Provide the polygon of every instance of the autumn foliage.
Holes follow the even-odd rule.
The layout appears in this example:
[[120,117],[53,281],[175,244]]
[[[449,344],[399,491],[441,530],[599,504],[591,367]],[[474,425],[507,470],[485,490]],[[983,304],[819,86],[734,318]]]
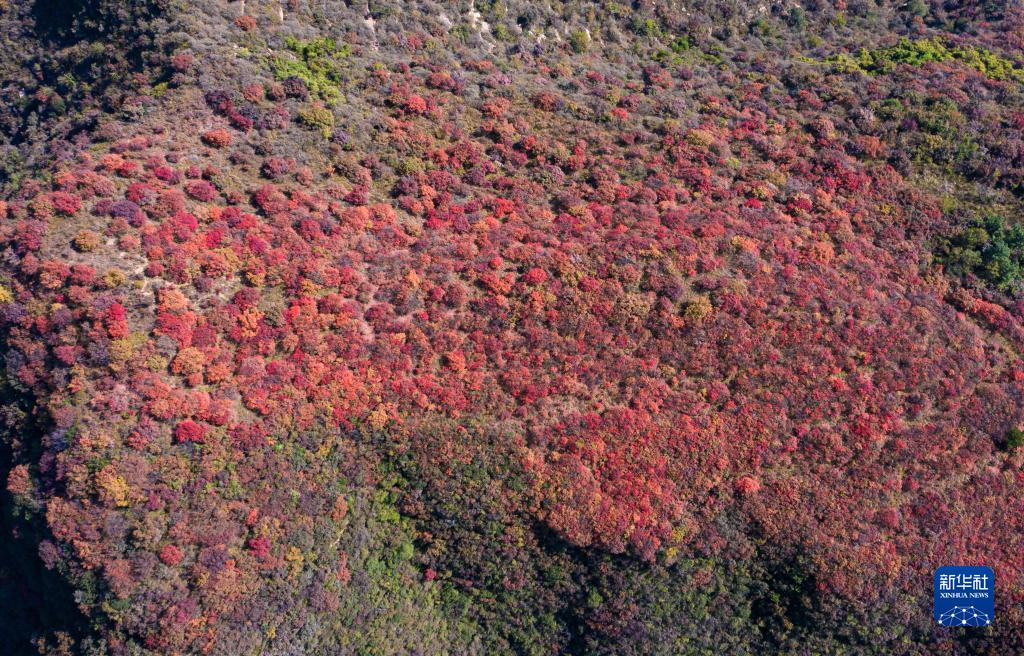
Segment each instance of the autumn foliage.
[[[906,618],[908,641],[957,654],[928,618],[930,571],[942,564],[983,563],[996,568],[1005,640],[1020,640],[1024,534],[1022,454],[1010,437],[1024,422],[1024,306],[1015,287],[992,282],[970,255],[971,194],[958,206],[929,175],[984,184],[1005,208],[1015,208],[1024,164],[1019,138],[1021,84],[990,58],[894,63],[891,70],[862,70],[807,45],[816,62],[779,60],[762,46],[723,58],[714,36],[667,38],[686,25],[649,18],[627,25],[638,48],[612,56],[588,35],[552,51],[533,45],[435,60],[435,38],[421,30],[388,30],[364,18],[337,43],[326,37],[300,42],[289,30],[304,14],[294,6],[287,21],[210,14],[241,47],[206,54],[231,75],[201,75],[187,51],[166,59],[173,83],[138,96],[138,110],[95,127],[94,141],[69,139],[47,173],[13,183],[0,206],[0,298],[6,387],[34,404],[38,445],[11,439],[10,493],[46,525],[39,557],[82,591],[80,609],[101,621],[112,653],[289,653],[381,629],[365,608],[399,598],[390,621],[418,637],[395,653],[554,653],[603,641],[622,654],[648,633],[678,631],[646,584],[678,577],[709,591],[714,577],[763,568],[767,587],[804,576],[838,625],[883,607]],[[456,608],[489,638],[457,646]],[[999,176],[973,154],[981,142],[1000,160]],[[968,116],[998,127],[998,136],[970,133]],[[983,29],[972,52],[992,54],[995,36]],[[839,8],[822,15],[821,30],[840,30]],[[747,645],[776,644],[750,622]],[[937,28],[906,17],[910,32]],[[1007,33],[1022,15],[1003,16]],[[987,259],[1013,265],[1014,253]],[[196,129],[174,129],[185,116]]]

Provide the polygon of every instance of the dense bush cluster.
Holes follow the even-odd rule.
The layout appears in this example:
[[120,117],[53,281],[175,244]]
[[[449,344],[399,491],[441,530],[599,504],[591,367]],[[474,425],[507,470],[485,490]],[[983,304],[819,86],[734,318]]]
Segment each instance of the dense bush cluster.
[[[126,96],[85,131],[51,133],[45,170],[22,165],[0,204],[0,320],[3,330],[5,523],[36,546],[45,585],[73,587],[33,614],[65,618],[3,639],[57,653],[370,654],[1015,653],[1024,648],[1024,509],[1018,490],[1024,479],[1024,302],[1019,298],[1024,105],[1017,52],[1024,12],[950,3],[835,2],[745,8],[733,3],[430,3],[250,2],[138,7],[154,20],[134,22],[142,64],[122,83],[107,69],[96,72]],[[996,568],[999,622],[971,635],[941,630],[930,622],[931,574],[938,565],[978,563]],[[0,601],[20,584],[0,566]]]
[[1002,290],[1015,291],[1022,276],[1021,262],[1024,245],[1024,228],[1019,224],[1006,225],[1005,219],[998,215],[989,215],[982,221],[973,221],[965,225],[953,238],[940,241],[936,257],[950,274],[960,276],[974,276]]

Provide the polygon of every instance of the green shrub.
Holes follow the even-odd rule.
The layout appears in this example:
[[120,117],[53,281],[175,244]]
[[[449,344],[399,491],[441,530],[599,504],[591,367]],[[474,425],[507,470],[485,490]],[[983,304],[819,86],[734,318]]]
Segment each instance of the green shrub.
[[322,133],[325,138],[331,136],[335,123],[335,119],[331,110],[321,105],[315,105],[299,111],[299,119],[302,124],[313,129],[317,129]]
[[1017,67],[1015,63],[986,49],[972,46],[949,46],[939,37],[926,38],[914,40],[903,37],[892,46],[873,50],[861,49],[854,59],[844,53],[831,57],[827,61],[838,64],[845,70],[850,69],[852,64],[865,73],[882,74],[891,72],[899,65],[920,66],[930,62],[956,61],[976,70],[991,79],[1024,81],[1024,69]]
[[793,7],[788,14],[786,19],[789,26],[799,31],[801,31],[805,29],[807,25],[807,21],[806,12],[800,7]]
[[937,244],[936,259],[944,266],[947,273],[956,277],[972,275],[1003,291],[1012,291],[1018,287],[1024,270],[1024,227],[1018,224],[1007,226],[1002,216],[990,215],[981,220],[973,221],[954,237],[942,240]]
[[1008,431],[1006,445],[1006,449],[1011,452],[1015,451],[1024,445],[1024,430],[1014,427]]
[[670,47],[674,53],[679,54],[690,49],[694,46],[694,42],[689,35],[683,35],[676,38],[671,42]]
[[586,52],[589,48],[591,40],[589,33],[584,30],[576,30],[571,33],[570,38],[570,45],[574,53],[581,54]]
[[351,47],[346,44],[339,45],[331,38],[316,39],[306,42],[288,36],[285,43],[291,54],[279,56],[274,59],[272,66],[276,79],[283,80],[294,76],[304,81],[311,92],[324,100],[333,102],[340,99],[339,86],[342,80],[342,69],[337,60],[350,56]]
[[631,25],[633,31],[640,36],[648,36],[655,37],[660,36],[662,31],[658,21],[653,18],[643,18],[639,16],[635,16]]

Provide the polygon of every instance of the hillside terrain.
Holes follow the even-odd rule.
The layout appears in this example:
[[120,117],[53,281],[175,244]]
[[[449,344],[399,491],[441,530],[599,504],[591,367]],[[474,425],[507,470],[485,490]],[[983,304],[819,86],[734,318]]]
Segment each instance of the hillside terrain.
[[[1024,654],[1024,7],[1014,2],[846,0],[435,1],[319,0],[0,2],[0,469],[5,483],[0,531],[0,652],[7,654],[453,655],[856,654]],[[989,565],[996,573],[996,621],[986,628],[940,628],[932,618],[932,573],[942,565]]]

